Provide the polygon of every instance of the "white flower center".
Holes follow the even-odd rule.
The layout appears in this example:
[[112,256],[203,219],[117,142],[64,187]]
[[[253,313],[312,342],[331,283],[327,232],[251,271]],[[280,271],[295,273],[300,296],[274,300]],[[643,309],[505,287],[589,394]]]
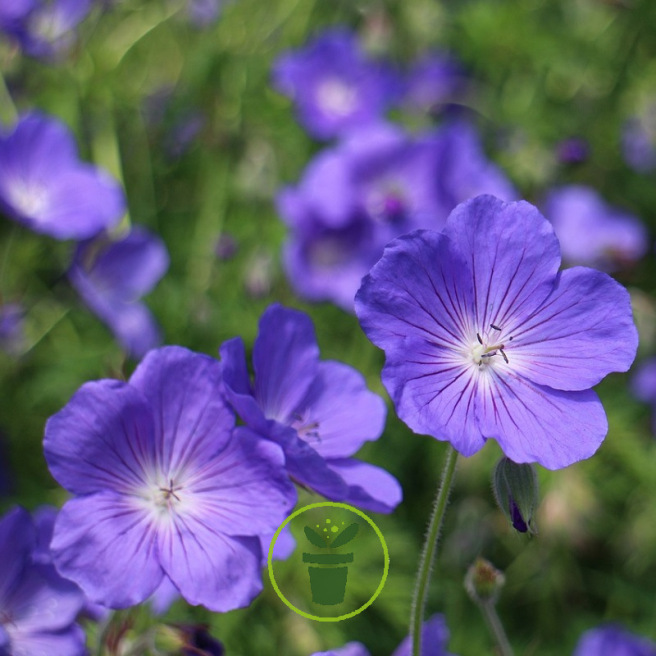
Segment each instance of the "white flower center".
[[159,478],[155,481],[149,482],[147,486],[142,489],[139,494],[140,504],[147,509],[151,516],[158,521],[165,521],[173,518],[174,515],[182,513],[190,506],[191,500],[188,487],[183,484],[179,479],[171,478],[167,480]]
[[334,77],[329,77],[319,84],[316,91],[316,98],[319,105],[325,112],[340,116],[345,116],[353,112],[357,103],[357,90],[340,78]]
[[[507,344],[497,338],[490,343],[483,338],[480,333],[476,333],[476,342],[472,342],[469,351],[469,356],[472,362],[479,367],[488,366],[492,364],[495,359],[502,359],[508,365],[509,359],[505,351]],[[492,324],[491,327],[494,331],[500,332],[500,329]],[[511,335],[504,341],[509,342],[513,339]]]
[[10,204],[15,208],[17,212],[29,218],[37,220],[41,219],[49,204],[49,193],[45,186],[35,182],[26,180],[20,178],[16,178],[8,182],[7,189],[7,193]]

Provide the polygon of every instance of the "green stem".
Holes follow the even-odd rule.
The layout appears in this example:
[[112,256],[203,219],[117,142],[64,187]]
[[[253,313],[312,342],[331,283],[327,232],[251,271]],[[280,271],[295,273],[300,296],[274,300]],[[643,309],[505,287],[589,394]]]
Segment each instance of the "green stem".
[[497,643],[499,650],[501,656],[513,656],[513,651],[507,637],[503,626],[497,613],[495,604],[492,601],[484,602],[478,604],[488,625],[489,629]]
[[411,611],[410,630],[412,637],[412,656],[421,656],[421,633],[429,581],[436,552],[438,540],[446,507],[452,486],[458,453],[453,447],[449,444],[441,481],[435,499],[426,538],[422,552]]

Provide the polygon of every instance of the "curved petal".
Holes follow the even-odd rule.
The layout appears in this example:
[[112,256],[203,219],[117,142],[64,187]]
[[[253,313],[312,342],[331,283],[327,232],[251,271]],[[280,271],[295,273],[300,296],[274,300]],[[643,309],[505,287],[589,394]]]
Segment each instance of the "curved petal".
[[474,330],[481,332],[493,324],[512,334],[516,330],[517,318],[535,311],[552,291],[560,263],[560,251],[558,242],[551,225],[535,207],[524,201],[505,203],[494,197],[483,195],[456,206],[448,219],[443,233],[452,240],[454,247],[468,263],[469,276],[474,286]]
[[296,501],[296,491],[285,470],[282,449],[276,444],[257,435],[245,427],[237,427],[231,440],[218,456],[199,468],[187,481],[189,492],[193,497],[193,507],[189,509],[195,519],[219,533],[234,536],[245,536],[269,534],[275,531],[292,509]]
[[45,429],[44,452],[51,473],[60,484],[74,494],[87,494],[108,489],[127,492],[139,487],[145,479],[145,473],[151,469],[156,460],[153,420],[151,410],[142,394],[132,386],[116,380],[101,380],[84,384],[73,396],[64,408],[48,419]]
[[221,365],[226,397],[240,418],[251,428],[266,435],[268,430],[269,424],[255,398],[247,368],[245,349],[242,337],[236,337],[223,343],[220,347]]
[[506,456],[517,463],[536,462],[548,469],[560,469],[593,455],[601,444],[608,430],[607,419],[602,405],[594,390],[563,391],[537,385],[521,376],[496,374],[492,368],[488,368],[484,374],[486,380],[480,384],[481,394],[477,400],[476,411],[483,434],[488,438],[495,438]]
[[159,541],[162,566],[186,601],[194,605],[200,604],[216,612],[224,612],[248,605],[262,589],[260,570],[261,556],[259,539],[251,537],[230,537],[216,531],[201,518],[177,515],[172,523],[161,532]]
[[226,446],[230,439],[234,418],[223,397],[220,364],[214,359],[178,346],[167,346],[149,352],[130,378],[130,386],[140,390],[148,400],[153,411],[155,440],[157,444],[158,470],[175,478],[175,473],[191,463],[204,463]]
[[299,409],[297,417],[293,425],[301,438],[306,440],[323,458],[337,458],[350,456],[356,452],[365,441],[378,439],[384,429],[386,413],[385,403],[381,397],[367,389],[365,380],[361,374],[350,366],[338,362],[329,361],[319,363],[317,375]]
[[605,273],[581,267],[575,267],[562,272],[552,293],[537,309],[518,323],[511,344],[507,345],[506,351],[512,370],[537,384],[564,390],[583,390],[597,384],[609,373],[615,371],[627,371],[634,359],[638,343],[638,336],[633,320],[629,294],[627,290]]
[[163,575],[159,560],[157,534],[152,525],[147,511],[139,508],[135,499],[110,493],[99,493],[69,500],[59,513],[56,523],[52,543],[53,560],[59,572],[80,586],[90,600],[111,608],[124,608],[141,603],[151,595],[161,582]]
[[319,351],[312,321],[307,315],[299,311],[273,304],[263,314],[259,322],[259,331],[253,347],[253,364],[255,372],[255,396],[266,417],[284,423],[289,422],[316,374],[319,356]]
[[[391,241],[386,247],[383,256],[364,279],[355,299],[355,309],[362,328],[372,342],[386,351],[388,359],[393,352],[400,360],[403,354],[409,357],[413,354],[407,343],[426,342],[437,348],[462,350],[463,343],[476,339],[476,329],[471,321],[474,299],[473,283],[466,262],[453,248],[449,240],[438,232],[418,230]],[[389,392],[394,398],[397,390]]]
[[381,379],[391,395],[399,416],[414,432],[433,436],[439,440],[449,441],[459,453],[469,457],[484,445],[485,439],[481,433],[475,411],[479,373],[476,367],[468,364],[461,355],[422,340],[405,338],[404,351],[388,355]]
[[11,656],[33,656],[37,654],[41,656],[60,656],[64,654],[68,656],[84,656],[88,653],[85,646],[86,639],[83,630],[76,624],[64,630],[56,632],[26,632],[9,628],[11,643]]
[[397,479],[382,468],[351,458],[329,460],[329,467],[341,476],[348,485],[348,492],[343,502],[375,512],[386,513],[392,512],[401,501],[403,496],[402,489]]
[[[450,656],[445,651],[449,638],[449,632],[443,615],[435,614],[423,623],[421,634],[421,656]],[[411,636],[407,636],[401,643],[393,653],[392,656],[411,656],[412,648],[412,640]]]
[[4,565],[3,575],[0,579],[0,607],[5,608],[8,599],[20,583],[24,570],[37,543],[37,535],[36,530],[28,512],[21,507],[16,507],[5,514],[0,521],[0,560]]

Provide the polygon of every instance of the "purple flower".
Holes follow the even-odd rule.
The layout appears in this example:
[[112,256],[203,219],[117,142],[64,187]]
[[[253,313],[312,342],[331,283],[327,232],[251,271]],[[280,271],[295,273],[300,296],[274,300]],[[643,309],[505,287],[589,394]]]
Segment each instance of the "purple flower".
[[[436,614],[423,623],[421,656],[452,656],[446,651],[449,638],[449,632],[443,616]],[[341,648],[313,654],[312,656],[370,656],[370,653],[362,643],[356,642],[350,642]],[[412,645],[411,637],[407,635],[391,656],[410,656]]]
[[632,634],[618,626],[608,625],[587,631],[582,635],[574,652],[573,656],[656,656],[656,644],[644,638]]
[[288,277],[300,296],[313,300],[332,300],[348,311],[352,311],[354,297],[362,278],[379,258],[386,243],[395,237],[418,227],[441,229],[450,211],[460,202],[480,193],[491,193],[506,199],[515,198],[514,189],[499,169],[484,157],[476,130],[463,120],[447,124],[437,132],[412,138],[396,127],[380,124],[353,135],[338,146],[322,153],[309,165],[298,187],[284,189],[278,197],[278,211],[291,229],[290,239],[285,247],[284,260]]
[[551,190],[545,203],[545,215],[552,223],[560,243],[563,257],[568,263],[594,266],[607,271],[614,271],[639,259],[648,249],[648,238],[646,229],[640,220],[628,213],[606,204],[596,191],[588,187],[577,185],[570,185]]
[[15,303],[8,303],[0,306],[0,349],[10,354],[16,355],[20,353],[23,348],[24,342],[24,317],[25,311],[23,307]]
[[16,508],[5,515],[0,521],[0,559],[3,565],[3,572],[0,577],[0,653],[9,655],[38,654],[45,656],[78,656],[86,653],[83,632],[74,622],[84,600],[77,587],[59,576],[51,565],[40,561],[37,548],[37,532],[29,514],[21,508]]
[[442,233],[417,230],[390,243],[356,295],[356,313],[368,338],[387,353],[382,377],[401,419],[414,431],[450,442],[464,456],[477,452],[489,437],[497,440],[505,454],[516,463],[535,462],[554,470],[594,454],[608,430],[603,406],[591,387],[612,371],[626,371],[634,359],[638,340],[627,291],[605,273],[578,267],[559,272],[560,250],[551,225],[528,202],[505,203],[491,196],[481,196],[459,205],[451,214]]
[[222,11],[225,0],[188,0],[187,9],[186,9],[189,20],[192,25],[197,28],[202,28],[209,27],[218,20]]
[[623,157],[626,163],[638,173],[648,173],[656,169],[656,102],[652,101],[643,108],[641,112],[629,118],[625,123],[623,127],[621,143]]
[[151,595],[164,579],[169,578],[188,602],[221,612],[248,605],[261,589],[259,535],[270,535],[287,515],[295,500],[295,492],[284,472],[282,450],[243,427],[234,428],[234,417],[221,395],[221,367],[217,361],[174,345],[149,352],[127,383],[108,379],[84,384],[64,408],[47,421],[44,444],[46,458],[54,478],[74,495],[58,514],[51,547],[56,568],[79,585],[91,600],[116,609],[141,603]]
[[577,164],[585,161],[588,157],[590,153],[590,148],[588,143],[585,139],[578,137],[571,137],[561,140],[556,147],[556,153],[560,162],[567,164]]
[[441,106],[458,100],[465,90],[467,81],[461,64],[454,56],[447,52],[432,52],[415,62],[408,74],[405,85],[404,104],[412,108],[425,112],[434,112]]
[[360,49],[355,35],[343,29],[338,28],[326,31],[302,49],[282,54],[275,63],[273,72],[274,84],[279,91],[293,99],[296,104],[299,121],[315,137],[325,139],[340,135],[376,121],[384,112],[399,92],[399,84],[396,76],[387,65],[368,58]]
[[23,116],[10,134],[0,135],[0,207],[6,214],[35,231],[59,239],[85,239],[117,224],[125,211],[125,199],[121,187],[103,171],[91,165],[79,161],[73,136],[66,126],[58,120],[35,112]]
[[68,274],[71,283],[91,310],[108,326],[124,349],[134,357],[142,357],[146,352],[160,343],[160,331],[154,319],[145,305],[139,302],[140,298],[151,290],[168,269],[169,259],[165,244],[157,237],[142,227],[134,227],[131,231],[116,241],[110,241],[105,237],[79,244]]
[[249,379],[243,341],[238,337],[224,343],[220,349],[227,397],[243,421],[254,430],[281,445],[285,453],[287,471],[293,479],[333,500],[338,500],[378,512],[389,512],[402,500],[399,483],[385,470],[349,457],[368,440],[378,439],[384,427],[386,408],[382,399],[367,389],[363,377],[351,367],[335,361],[320,361],[318,345],[311,320],[303,313],[274,304],[265,311],[259,322],[259,332],[253,348],[254,385]]
[[638,399],[652,406],[652,432],[656,433],[656,357],[652,357],[641,364],[633,377],[631,384],[631,390]]
[[75,42],[75,28],[87,15],[91,8],[91,0],[19,0],[17,8],[10,13],[11,20],[4,20],[5,9],[0,16],[0,28],[16,38],[24,52],[34,57],[49,59],[56,58],[66,54]]

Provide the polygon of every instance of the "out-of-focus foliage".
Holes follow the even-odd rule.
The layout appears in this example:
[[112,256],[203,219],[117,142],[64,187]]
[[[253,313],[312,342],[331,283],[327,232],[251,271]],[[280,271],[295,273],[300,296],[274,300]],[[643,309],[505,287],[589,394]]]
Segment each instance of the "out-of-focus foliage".
[[[0,117],[9,125],[19,112],[34,108],[59,117],[75,131],[82,157],[107,169],[125,185],[131,224],[147,226],[164,240],[171,257],[170,270],[145,301],[161,325],[165,341],[214,355],[222,341],[239,334],[252,347],[260,314],[273,300],[305,310],[313,317],[323,358],[342,360],[364,372],[371,388],[381,393],[382,354],[363,336],[354,317],[329,304],[310,305],[297,300],[282,272],[279,256],[286,230],[276,215],[273,199],[281,185],[295,183],[319,146],[296,123],[290,101],[270,87],[271,64],[282,51],[300,46],[327,26],[346,25],[358,30],[370,50],[406,68],[432,48],[453,52],[472,81],[465,102],[474,112],[491,158],[506,169],[523,198],[537,202],[553,184],[585,184],[644,221],[652,243],[656,225],[655,174],[635,172],[622,160],[622,125],[656,97],[656,4],[651,0],[488,0],[387,2],[370,0],[236,0],[224,3],[217,21],[201,27],[190,23],[183,0],[117,0],[97,3],[78,29],[78,42],[62,62],[32,60],[7,40],[0,43]],[[495,505],[489,479],[500,450],[492,443],[471,459],[461,459],[427,610],[444,612],[451,632],[450,651],[464,656],[491,653],[491,642],[478,611],[462,589],[465,572],[478,555],[487,558],[507,576],[498,609],[518,655],[560,656],[571,653],[581,632],[606,620],[619,621],[636,633],[656,638],[656,444],[650,430],[649,409],[630,396],[627,375],[614,375],[597,388],[609,416],[609,435],[595,457],[558,472],[539,471],[542,502],[535,518],[540,534],[530,539],[517,535]],[[3,510],[19,502],[31,510],[42,503],[62,504],[64,495],[47,473],[41,443],[46,418],[60,409],[84,381],[104,377],[127,377],[133,368],[107,329],[80,301],[65,278],[75,244],[56,242],[4,219],[0,220],[0,304],[20,303],[25,333],[17,352],[0,353],[0,460]],[[389,470],[403,484],[405,500],[392,515],[375,517],[389,545],[392,566],[386,586],[377,601],[362,614],[341,623],[313,623],[289,611],[269,584],[251,607],[220,616],[178,603],[166,618],[181,623],[206,622],[230,655],[275,654],[301,656],[358,639],[376,656],[388,656],[407,632],[410,598],[424,529],[441,466],[444,445],[409,432],[390,408],[385,435],[358,455]],[[634,295],[643,358],[655,353],[656,264],[652,248],[640,262],[616,275]],[[590,153],[580,164],[559,161],[558,145],[570,136],[586,140]],[[402,119],[415,128],[429,124],[428,116]],[[320,500],[304,492],[300,504]]]

